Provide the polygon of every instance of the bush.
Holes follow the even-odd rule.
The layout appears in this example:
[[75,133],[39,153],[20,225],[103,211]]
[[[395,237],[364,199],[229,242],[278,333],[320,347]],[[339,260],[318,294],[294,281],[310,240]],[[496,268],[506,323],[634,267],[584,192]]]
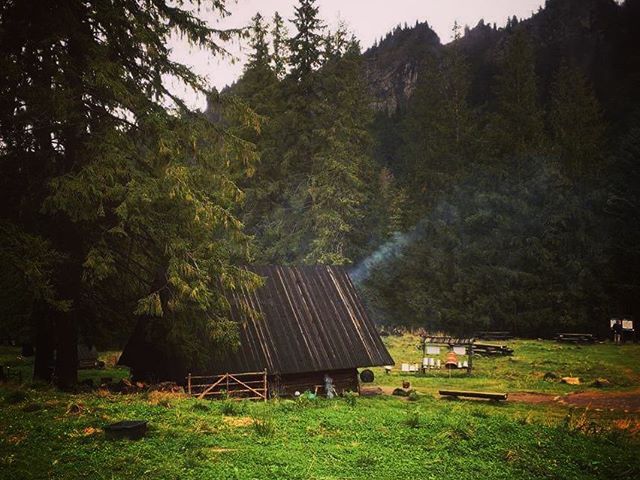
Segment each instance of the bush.
[[223,415],[231,416],[235,415],[239,413],[239,410],[236,403],[230,400],[226,399],[222,401],[220,407]]
[[275,422],[272,414],[269,410],[265,409],[257,415],[252,416],[253,424],[253,428],[256,434],[262,437],[272,437],[275,433]]
[[204,402],[201,401],[197,401],[191,408],[195,411],[205,412],[209,412],[210,408],[208,404]]
[[411,428],[419,428],[420,424],[420,413],[418,409],[417,408],[415,409],[409,410],[406,417],[404,421],[405,425],[406,425]]
[[348,392],[344,392],[343,397],[348,406],[353,407],[355,407],[357,402],[357,395],[355,392],[347,391]]

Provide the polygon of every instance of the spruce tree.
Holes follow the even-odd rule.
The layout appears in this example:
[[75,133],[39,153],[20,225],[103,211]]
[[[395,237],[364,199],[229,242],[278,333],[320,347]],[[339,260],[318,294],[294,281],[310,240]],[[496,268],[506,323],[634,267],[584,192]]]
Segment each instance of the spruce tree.
[[468,104],[470,81],[469,67],[458,45],[460,37],[459,29],[456,23],[454,27],[454,41],[440,60],[434,57],[427,58],[420,70],[416,88],[402,125],[403,143],[400,152],[402,171],[411,192],[413,208],[411,216],[416,220],[423,215],[441,193],[447,190],[458,180],[465,166],[476,158],[477,135],[473,113]]
[[[235,182],[250,171],[255,158],[252,147],[230,131],[187,109],[181,100],[165,87],[164,78],[172,75],[200,93],[206,90],[205,82],[185,66],[171,59],[167,45],[174,32],[215,54],[224,51],[219,41],[234,32],[215,31],[185,8],[161,1],[143,4],[121,1],[54,2],[25,1],[4,3],[0,10],[0,47],[9,66],[0,78],[0,137],[4,187],[2,218],[10,223],[14,237],[34,238],[43,248],[28,253],[25,264],[49,257],[55,258],[45,279],[25,276],[33,291],[51,293],[34,295],[33,324],[43,342],[36,355],[51,353],[51,338],[56,338],[56,380],[61,387],[71,387],[77,379],[77,344],[80,327],[95,318],[95,310],[110,306],[124,318],[135,313],[142,318],[163,317],[174,333],[180,331],[181,319],[199,322],[205,331],[221,340],[231,331],[225,319],[226,300],[221,296],[219,282],[232,289],[251,282],[245,272],[233,266],[233,259],[242,259],[244,239],[240,223],[231,212],[242,196]],[[217,15],[226,15],[223,1],[215,0],[209,3]],[[127,300],[123,305],[108,297],[118,288]],[[250,113],[229,105],[229,110],[251,122]],[[46,369],[36,369],[35,374],[47,380]],[[37,365],[47,365],[50,358],[36,358]]]
[[[538,104],[537,82],[533,47],[524,29],[518,28],[512,35],[507,44],[502,61],[501,69],[495,81],[496,113],[494,120],[490,125],[488,135],[493,141],[496,156],[518,158],[525,155],[540,151],[543,145],[544,136],[543,123],[543,114]],[[520,167],[516,165],[507,168],[516,169]]]
[[558,70],[554,79],[551,90],[551,99],[549,119],[554,145],[560,155],[565,172],[574,179],[580,179],[586,175],[597,175],[602,154],[604,135],[604,120],[596,97],[591,86],[583,74],[576,68],[563,63]]
[[316,5],[316,0],[299,0],[299,4],[295,8],[295,15],[293,21],[296,28],[296,35],[289,40],[291,75],[297,81],[302,82],[304,87],[304,81],[310,77],[311,72],[319,68],[322,63],[321,46],[323,42],[322,31],[324,26],[319,17],[319,9]]
[[309,178],[309,206],[306,215],[311,242],[304,258],[305,263],[343,264],[352,262],[363,254],[368,239],[362,228],[365,222],[365,204],[369,199],[368,194],[375,180],[374,168],[371,162],[371,139],[368,129],[371,119],[368,93],[362,78],[362,61],[358,43],[354,40],[346,41],[346,31],[340,29],[328,38],[326,56],[327,60],[320,74],[323,86],[323,100],[319,118],[320,126],[314,133],[318,140],[320,147],[311,160],[312,168]]
[[273,18],[273,26],[271,31],[272,41],[272,67],[278,78],[280,79],[284,78],[288,61],[287,30],[283,19],[277,11]]

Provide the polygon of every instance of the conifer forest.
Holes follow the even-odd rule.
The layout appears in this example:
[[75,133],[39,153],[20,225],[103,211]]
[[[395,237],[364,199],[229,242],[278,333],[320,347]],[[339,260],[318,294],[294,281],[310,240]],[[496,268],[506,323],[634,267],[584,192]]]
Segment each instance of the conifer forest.
[[640,476],[640,0],[0,0],[0,480],[151,479],[284,479],[629,480]]
[[[314,0],[300,0],[292,10],[267,18],[258,13],[246,29],[218,30],[203,22],[189,5],[162,2],[24,1],[4,1],[0,10],[0,157],[1,330],[36,344],[35,377],[47,379],[54,349],[60,386],[74,384],[77,340],[119,349],[136,325],[148,323],[157,342],[193,358],[205,343],[228,349],[237,338],[236,326],[228,318],[224,289],[255,288],[261,280],[240,267],[247,264],[345,265],[377,324],[411,326],[457,334],[481,330],[508,330],[521,336],[540,336],[562,330],[606,331],[608,317],[638,315],[640,307],[640,135],[638,33],[639,3],[634,0],[550,0],[529,19],[509,18],[505,25],[452,26],[452,40],[444,45],[426,21],[394,28],[365,51],[346,25],[329,30]],[[227,42],[240,37],[249,55],[239,80],[219,92],[169,54],[168,39],[177,34],[214,55],[225,55]],[[169,75],[208,97],[206,110],[191,109],[165,85]],[[205,2],[215,15],[226,16],[226,1]]]

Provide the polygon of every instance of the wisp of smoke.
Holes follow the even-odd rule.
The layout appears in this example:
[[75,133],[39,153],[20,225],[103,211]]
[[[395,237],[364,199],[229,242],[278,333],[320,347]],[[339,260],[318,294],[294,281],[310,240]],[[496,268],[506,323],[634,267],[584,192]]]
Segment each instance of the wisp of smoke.
[[358,284],[366,280],[375,268],[387,262],[396,256],[406,247],[413,242],[417,235],[415,229],[405,233],[396,232],[391,239],[378,248],[377,250],[363,260],[349,272],[350,277],[354,283]]

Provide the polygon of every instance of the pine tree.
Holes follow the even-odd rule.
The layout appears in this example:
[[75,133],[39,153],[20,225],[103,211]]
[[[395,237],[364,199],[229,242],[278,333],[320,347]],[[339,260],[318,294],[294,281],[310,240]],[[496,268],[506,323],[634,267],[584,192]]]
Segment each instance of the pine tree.
[[[34,239],[46,248],[28,253],[25,264],[39,262],[42,256],[58,259],[43,271],[50,273],[43,280],[25,276],[33,292],[51,291],[46,295],[34,295],[33,322],[44,343],[37,350],[36,364],[47,366],[53,329],[56,337],[56,379],[61,387],[73,386],[77,378],[77,341],[80,327],[93,318],[102,319],[107,315],[96,310],[110,305],[122,318],[163,316],[172,333],[180,331],[182,320],[199,322],[208,333],[222,339],[232,331],[224,313],[228,305],[220,293],[219,282],[232,289],[251,282],[246,273],[233,266],[233,258],[242,258],[244,239],[239,221],[231,213],[242,196],[235,182],[251,171],[255,156],[251,146],[229,130],[187,110],[183,102],[167,89],[162,79],[172,75],[199,92],[206,91],[205,83],[185,66],[169,58],[168,39],[174,32],[215,54],[224,52],[218,41],[234,33],[212,30],[188,10],[160,1],[143,5],[119,0],[108,4],[100,1],[48,3],[23,1],[4,4],[0,10],[0,48],[11,67],[0,78],[0,123],[1,163],[8,188],[3,188],[2,217],[12,224],[13,236]],[[228,114],[244,115],[245,124],[253,122],[250,113],[230,105]],[[220,15],[226,14],[223,1],[215,0],[211,8]],[[35,376],[47,379],[46,369],[36,369]],[[109,296],[119,289],[121,304]]]
[[604,133],[604,122],[599,105],[592,88],[580,70],[563,63],[556,74],[551,90],[551,102],[549,116],[549,122],[552,133],[552,138],[560,156],[566,173],[574,179],[579,179],[587,175],[597,175],[603,147]]
[[[496,115],[494,120],[490,125],[491,131],[487,133],[493,142],[497,156],[513,158],[537,152],[542,148],[544,139],[543,122],[543,115],[538,103],[534,57],[533,48],[524,30],[518,28],[512,35],[507,44],[500,72],[496,79]],[[516,164],[515,169],[519,168]]]
[[288,33],[283,19],[277,11],[273,18],[273,27],[271,31],[272,39],[272,48],[273,52],[272,57],[272,67],[278,78],[281,79],[286,75],[286,66],[288,62],[288,58],[287,37]]
[[254,17],[254,22],[250,32],[249,42],[252,49],[243,75],[233,88],[232,95],[241,99],[249,105],[253,111],[260,115],[259,132],[251,128],[244,128],[243,137],[256,144],[260,158],[254,175],[241,183],[247,197],[246,205],[242,210],[242,219],[248,233],[255,237],[253,256],[257,261],[268,262],[276,260],[270,253],[270,246],[278,235],[278,229],[274,227],[274,216],[284,201],[283,194],[286,184],[287,173],[283,160],[282,132],[287,108],[283,83],[278,75],[277,68],[282,75],[285,70],[283,51],[285,40],[281,37],[284,33],[284,27],[281,17],[276,15],[273,31],[273,48],[270,54],[266,38],[267,28],[259,16]]
[[321,73],[324,98],[320,118],[321,127],[314,132],[321,146],[312,159],[312,168],[309,179],[309,207],[306,218],[311,239],[304,261],[310,263],[349,264],[363,254],[368,239],[360,227],[365,223],[365,208],[374,170],[371,160],[371,139],[368,129],[371,119],[368,94],[362,78],[362,63],[359,46],[355,40],[346,41],[346,32],[340,29],[332,35],[327,43],[326,62]]
[[440,60],[432,57],[426,60],[420,71],[416,88],[402,126],[404,141],[400,151],[403,172],[413,198],[413,208],[412,217],[417,221],[433,203],[439,194],[446,190],[459,178],[465,165],[475,159],[477,136],[473,114],[468,104],[470,81],[469,69],[465,59],[459,49],[458,42],[460,38],[459,28],[456,23],[454,27],[454,41]]
[[320,10],[316,5],[316,0],[299,0],[299,5],[295,7],[295,14],[293,22],[297,32],[295,36],[289,40],[291,72],[291,77],[302,83],[304,87],[305,80],[309,78],[311,73],[319,67],[322,63],[322,57],[320,48],[322,44],[322,31],[324,26],[318,15]]

